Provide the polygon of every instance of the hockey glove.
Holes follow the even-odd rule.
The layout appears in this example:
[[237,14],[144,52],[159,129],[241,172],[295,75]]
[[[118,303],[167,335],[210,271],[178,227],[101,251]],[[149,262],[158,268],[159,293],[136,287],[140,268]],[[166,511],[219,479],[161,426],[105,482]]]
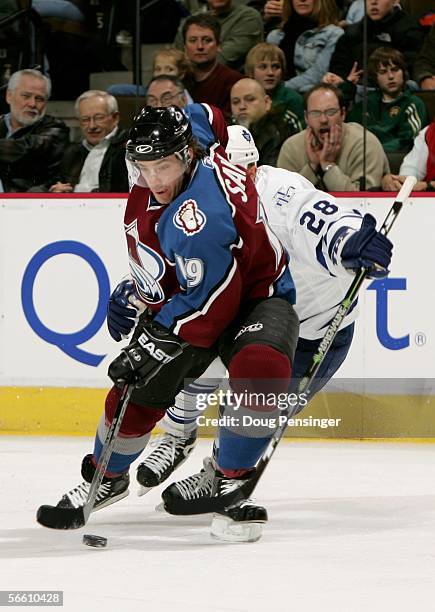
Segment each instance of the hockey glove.
[[125,280],[118,284],[109,299],[107,311],[107,324],[110,335],[117,342],[128,336],[137,322],[138,317],[145,308],[145,304],[141,302],[136,292],[133,280]]
[[342,265],[346,268],[355,271],[362,268],[368,268],[368,278],[382,278],[387,276],[389,272],[388,267],[391,261],[392,251],[393,246],[391,241],[385,236],[376,230],[376,220],[372,215],[366,214],[363,219],[360,230],[354,233],[346,242],[343,248],[341,256]]
[[108,375],[117,386],[122,386],[127,383],[134,383],[136,387],[141,387],[147,384],[159,371],[176,358],[180,356],[188,344],[180,338],[158,323],[147,321],[143,326],[137,339],[126,347],[116,359],[109,366]]

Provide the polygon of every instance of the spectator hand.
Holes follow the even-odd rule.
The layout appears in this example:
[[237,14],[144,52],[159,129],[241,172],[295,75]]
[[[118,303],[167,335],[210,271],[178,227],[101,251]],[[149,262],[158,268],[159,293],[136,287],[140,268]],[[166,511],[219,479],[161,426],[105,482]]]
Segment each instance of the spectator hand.
[[73,188],[71,184],[69,183],[64,183],[58,182],[56,183],[50,187],[49,192],[54,193],[68,193],[73,192]]
[[427,190],[428,182],[424,181],[417,181],[417,182],[413,188],[413,191],[425,191]]
[[344,82],[344,81],[341,77],[336,74],[331,72],[327,72],[322,78],[322,82],[331,85],[338,86],[339,84]]
[[382,183],[381,181],[383,191],[390,191],[395,192],[399,191],[406,178],[405,176],[400,175],[386,174],[382,179]]
[[320,149],[319,144],[311,128],[307,127],[305,135],[305,146],[309,164],[313,172],[316,172],[318,167],[320,163],[319,153]]
[[264,17],[268,19],[275,17],[282,17],[283,7],[283,3],[279,0],[267,0],[263,10],[264,12]]
[[357,85],[360,80],[363,71],[362,69],[358,70],[358,63],[356,62],[355,61],[350,72],[346,78],[346,80],[350,81],[353,85]]
[[337,124],[330,126],[330,131],[325,136],[323,146],[319,153],[319,160],[323,171],[327,165],[331,163],[335,163],[339,155],[341,149],[342,131],[342,126]]

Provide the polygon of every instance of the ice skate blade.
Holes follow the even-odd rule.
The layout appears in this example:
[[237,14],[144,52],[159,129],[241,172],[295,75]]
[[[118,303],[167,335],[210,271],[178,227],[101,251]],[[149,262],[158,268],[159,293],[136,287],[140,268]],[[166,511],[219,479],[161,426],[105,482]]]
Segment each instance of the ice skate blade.
[[249,522],[245,521],[237,522],[228,517],[214,513],[211,526],[211,536],[222,541],[233,542],[254,542],[259,540],[262,534],[263,526],[263,522]]

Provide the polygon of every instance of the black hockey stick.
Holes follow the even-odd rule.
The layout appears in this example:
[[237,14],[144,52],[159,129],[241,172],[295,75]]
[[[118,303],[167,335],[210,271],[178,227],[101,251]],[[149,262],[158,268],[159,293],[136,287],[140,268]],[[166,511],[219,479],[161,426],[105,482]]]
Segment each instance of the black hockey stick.
[[84,505],[77,508],[66,508],[48,505],[41,505],[37,512],[37,522],[46,527],[56,529],[77,529],[84,526],[87,522],[92,511],[95,501],[97,493],[101,484],[115,444],[134,386],[133,384],[126,384],[124,387],[116,409],[102,449],[99,461],[94,474],[86,502]]
[[[309,394],[309,388],[334,340],[345,317],[357,296],[363,282],[367,276],[368,268],[362,268],[356,275],[343,300],[340,304],[334,317],[318,347],[317,352],[313,355],[312,362],[299,384],[298,393],[299,398],[302,394]],[[225,504],[215,510],[219,510],[230,507],[246,499],[251,496],[287,428],[287,420],[299,410],[300,402],[293,408],[281,413],[285,417],[274,433],[265,452],[258,462],[253,476],[237,489],[225,496]],[[414,176],[408,176],[403,184],[379,231],[386,236],[390,231],[404,203],[408,198],[417,180]],[[215,497],[218,506],[218,501]]]

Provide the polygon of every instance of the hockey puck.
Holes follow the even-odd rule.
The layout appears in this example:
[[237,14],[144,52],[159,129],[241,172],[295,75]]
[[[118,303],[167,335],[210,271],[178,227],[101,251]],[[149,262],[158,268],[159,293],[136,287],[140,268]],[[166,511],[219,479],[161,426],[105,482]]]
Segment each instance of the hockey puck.
[[83,544],[93,547],[106,547],[107,545],[107,538],[101,536],[86,534],[84,535],[83,536]]

